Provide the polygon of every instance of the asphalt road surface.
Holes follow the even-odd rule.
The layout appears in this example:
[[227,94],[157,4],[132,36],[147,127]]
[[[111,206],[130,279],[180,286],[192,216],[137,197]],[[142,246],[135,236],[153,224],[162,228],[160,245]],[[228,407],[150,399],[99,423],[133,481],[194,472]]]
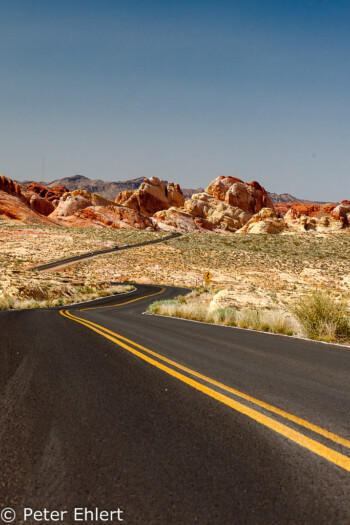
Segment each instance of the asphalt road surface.
[[142,314],[152,300],[173,297],[185,290],[139,285],[136,292],[63,309],[0,312],[1,356],[0,381],[1,406],[0,417],[0,509],[10,507],[17,512],[17,523],[37,523],[32,516],[23,521],[23,507],[67,511],[59,523],[74,524],[74,507],[122,512],[105,521],[103,517],[81,523],[95,523],[156,524],[350,524],[350,349],[301,340]]
[[107,249],[90,252],[67,258],[36,266],[31,269],[41,271],[51,269],[75,262],[105,254],[146,246],[156,244],[182,236],[182,233],[172,233],[165,237],[161,238],[130,245],[119,246]]

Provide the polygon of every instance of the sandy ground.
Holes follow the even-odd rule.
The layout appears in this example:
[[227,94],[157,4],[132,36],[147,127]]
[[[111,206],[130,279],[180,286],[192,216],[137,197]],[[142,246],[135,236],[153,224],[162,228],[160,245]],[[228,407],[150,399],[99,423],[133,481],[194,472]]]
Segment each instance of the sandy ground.
[[175,284],[192,288],[203,284],[203,274],[209,270],[213,276],[210,285],[214,292],[224,290],[219,297],[223,304],[233,303],[239,308],[250,306],[274,308],[289,304],[302,294],[319,287],[350,301],[350,234],[346,232],[328,234],[302,233],[290,233],[278,235],[193,234],[161,244],[98,257],[54,271],[38,272],[30,270],[32,266],[72,255],[125,244],[131,244],[166,235],[153,231],[123,230],[96,228],[73,228],[37,226],[26,226],[13,221],[0,220],[0,294],[28,295],[33,287],[45,287],[57,289],[72,285],[99,285],[113,279],[121,281],[130,280],[147,283]]

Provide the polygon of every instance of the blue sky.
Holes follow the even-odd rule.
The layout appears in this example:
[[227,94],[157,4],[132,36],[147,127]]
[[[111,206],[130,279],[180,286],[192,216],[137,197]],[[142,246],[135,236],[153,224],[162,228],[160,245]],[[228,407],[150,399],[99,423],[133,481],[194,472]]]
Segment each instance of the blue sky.
[[235,175],[247,181],[257,180],[270,191],[287,192],[303,198],[335,202],[350,196],[350,2],[325,0],[198,1],[74,0],[1,0],[0,5],[0,131],[0,172],[14,179],[51,180],[79,173],[89,177],[116,180],[153,175],[178,182],[184,187],[205,186],[219,174]]

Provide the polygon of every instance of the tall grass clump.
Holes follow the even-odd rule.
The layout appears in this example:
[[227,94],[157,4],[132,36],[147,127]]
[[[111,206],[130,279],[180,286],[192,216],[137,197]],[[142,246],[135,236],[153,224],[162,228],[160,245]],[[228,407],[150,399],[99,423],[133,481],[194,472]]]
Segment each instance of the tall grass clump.
[[224,308],[220,308],[216,310],[212,313],[214,323],[227,325],[230,326],[236,326],[236,311],[234,308],[226,307]]
[[180,298],[156,301],[149,306],[147,310],[148,313],[168,316],[200,321],[207,322],[214,322],[213,314],[204,305],[193,303],[187,303],[181,295]]
[[338,340],[346,339],[350,337],[350,317],[347,311],[347,307],[346,302],[341,300],[337,301],[326,292],[318,291],[314,291],[310,295],[300,298],[298,302],[292,310],[294,314],[298,319],[303,327],[308,337],[314,339],[322,339],[330,342]]
[[6,310],[12,308],[14,304],[14,300],[11,296],[7,294],[2,294],[4,295],[0,295],[0,310]]
[[259,310],[246,308],[238,313],[237,318],[237,326],[244,328],[280,334],[287,335],[294,335],[298,330],[295,320],[289,315],[282,311],[262,309]]
[[227,326],[234,326],[280,334],[289,335],[293,335],[300,331],[297,321],[288,313],[281,311],[273,311],[265,309],[251,309],[247,308],[240,311],[230,307],[219,308],[215,310],[211,310],[207,304],[191,301],[191,295],[188,300],[181,296],[174,299],[156,301],[149,306],[147,313],[156,314],[211,323],[219,324]]
[[153,314],[161,314],[163,310],[175,304],[177,302],[173,299],[169,299],[171,300],[159,300],[154,302],[148,307],[147,312]]

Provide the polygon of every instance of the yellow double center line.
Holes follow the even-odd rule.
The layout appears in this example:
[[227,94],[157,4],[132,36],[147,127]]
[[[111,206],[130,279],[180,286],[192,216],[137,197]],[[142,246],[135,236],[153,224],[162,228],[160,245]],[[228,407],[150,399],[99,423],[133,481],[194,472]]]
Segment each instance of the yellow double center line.
[[[76,316],[66,310],[59,313],[64,316],[83,325],[115,343],[141,359],[203,393],[258,422],[306,449],[316,454],[338,466],[350,472],[350,458],[291,428],[286,425],[215,390],[209,386],[201,383],[192,378],[182,374],[179,370],[219,388],[266,410],[280,416],[336,443],[350,449],[350,441],[329,431],[262,401],[230,387],[188,368],[114,332],[95,323]],[[167,363],[178,370],[174,370],[162,363]],[[162,362],[157,361],[150,356],[157,358]],[[141,299],[135,299],[123,304]],[[137,349],[143,350],[140,353]]]
[[116,307],[132,303],[146,298],[155,296],[163,293],[166,289],[167,288],[161,288],[161,290],[155,293],[133,299],[125,302],[112,305],[109,305],[97,307],[89,307],[77,310],[80,311],[93,310],[100,309],[104,309],[109,308]]

